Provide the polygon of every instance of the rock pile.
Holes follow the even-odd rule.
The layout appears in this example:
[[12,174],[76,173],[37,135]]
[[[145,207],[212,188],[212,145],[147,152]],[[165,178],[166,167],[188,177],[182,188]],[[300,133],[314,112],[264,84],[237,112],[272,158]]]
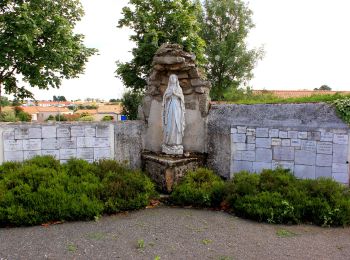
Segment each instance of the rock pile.
[[164,93],[168,85],[169,76],[173,73],[177,75],[185,97],[185,103],[186,109],[195,110],[200,110],[202,117],[206,117],[209,109],[209,93],[211,86],[209,82],[204,80],[195,62],[195,55],[184,51],[180,45],[174,44],[163,44],[155,54],[152,65],[153,67],[148,80],[148,84],[143,104],[143,115],[146,122],[150,113],[151,104],[153,100],[157,100],[158,102],[162,102]]

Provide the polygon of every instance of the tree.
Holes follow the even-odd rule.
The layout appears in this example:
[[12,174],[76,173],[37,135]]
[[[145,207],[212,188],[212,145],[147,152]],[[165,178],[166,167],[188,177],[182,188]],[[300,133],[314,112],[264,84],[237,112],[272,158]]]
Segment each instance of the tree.
[[252,71],[257,61],[263,56],[263,49],[253,49],[249,50],[245,42],[247,36],[249,32],[254,26],[251,18],[252,12],[242,0],[205,0],[203,6],[203,13],[199,14],[198,18],[201,22],[201,37],[207,42],[205,52],[207,58],[207,62],[205,66],[206,73],[208,78],[212,84],[211,97],[215,100],[223,99],[226,92],[236,89],[253,77]]
[[11,105],[10,104],[10,102],[8,98],[3,96],[1,97],[0,98],[0,106],[3,107]]
[[132,51],[133,57],[132,61],[125,63],[117,62],[117,76],[122,79],[125,86],[135,91],[143,91],[147,84],[146,79],[149,74],[153,57],[158,48],[164,43],[174,43],[181,44],[186,51],[190,51],[196,54],[198,60],[203,62],[203,53],[204,43],[198,34],[200,27],[196,17],[199,11],[200,5],[189,0],[129,0],[129,5],[123,8],[123,17],[119,22],[118,28],[128,27],[134,30],[135,34],[130,37],[131,41],[135,42],[136,46]]
[[316,91],[319,90],[326,91],[330,91],[333,89],[327,85],[323,85],[319,88],[315,88],[314,90]]
[[53,96],[53,101],[63,102],[67,101],[65,97],[66,96]]
[[15,98],[22,99],[26,97],[33,98],[33,93],[20,84],[19,79],[28,83],[32,87],[37,87],[40,89],[59,88],[62,79],[74,78],[84,70],[84,65],[90,56],[94,54],[97,50],[83,46],[83,35],[73,33],[74,25],[80,20],[83,13],[82,6],[78,0],[3,0],[0,3],[0,97],[2,88],[3,87],[6,94],[14,94]]
[[123,114],[127,116],[129,120],[136,120],[138,115],[138,110],[140,103],[141,105],[142,98],[142,94],[136,91],[136,92],[131,90],[124,93],[122,99],[123,110]]

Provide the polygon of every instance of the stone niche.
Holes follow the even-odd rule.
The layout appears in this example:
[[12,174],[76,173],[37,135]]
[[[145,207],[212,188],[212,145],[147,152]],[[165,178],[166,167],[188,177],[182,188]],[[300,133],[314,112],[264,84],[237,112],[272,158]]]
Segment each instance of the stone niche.
[[163,135],[162,130],[162,107],[163,97],[168,85],[169,76],[172,74],[177,74],[185,99],[185,104],[186,110],[185,115],[186,125],[183,143],[185,152],[196,153],[207,153],[207,118],[209,110],[209,101],[210,103],[209,93],[211,86],[209,82],[203,79],[200,72],[195,63],[195,55],[184,51],[181,46],[174,44],[163,44],[156,53],[152,65],[153,67],[149,77],[145,95],[139,115],[146,123],[145,150],[157,153],[161,151]]

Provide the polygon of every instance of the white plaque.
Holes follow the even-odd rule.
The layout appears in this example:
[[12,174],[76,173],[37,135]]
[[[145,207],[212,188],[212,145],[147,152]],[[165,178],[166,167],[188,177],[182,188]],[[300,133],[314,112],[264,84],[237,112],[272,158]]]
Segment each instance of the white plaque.
[[72,137],[73,138],[59,138],[60,149],[73,149],[77,147],[77,142],[76,138]]
[[49,150],[59,149],[59,144],[58,139],[54,138],[46,138],[48,139],[43,139],[42,142],[42,149]]
[[15,131],[15,139],[28,139],[29,137],[29,132],[28,128],[16,128]]
[[78,137],[77,140],[77,147],[80,148],[89,148],[87,147],[93,148],[95,144],[95,138],[93,137]]
[[41,128],[36,127],[34,128],[29,128],[29,139],[40,139],[42,136],[42,132]]
[[317,147],[317,153],[322,154],[332,154],[333,152],[333,144],[330,142],[318,142]]
[[41,150],[41,139],[26,139],[28,140],[23,140],[23,150],[31,151],[40,150]]
[[348,144],[348,135],[335,134],[333,139],[333,143],[338,144]]
[[110,132],[109,130],[109,126],[102,125],[98,125],[96,128],[96,137],[109,137]]
[[92,148],[78,148],[77,151],[77,158],[85,159],[89,159],[93,160],[94,156],[94,149]]
[[76,149],[60,149],[60,159],[63,160],[67,160],[73,158],[75,158],[77,154],[76,151]]
[[94,143],[94,147],[97,148],[106,148],[111,146],[110,141],[108,138],[95,138]]
[[37,156],[41,156],[42,154],[40,150],[38,151],[24,151],[24,160],[32,159],[33,157]]
[[5,140],[4,143],[4,151],[19,151],[23,150],[23,140]]
[[5,130],[3,133],[3,140],[13,140],[15,137],[14,130]]
[[56,126],[42,126],[42,138],[56,138]]
[[71,136],[74,137],[79,137],[77,136],[81,137],[85,135],[84,127],[82,126],[72,126],[71,129]]
[[302,151],[303,150],[309,151],[316,152],[316,141],[310,141],[302,140],[301,147]]
[[269,137],[274,138],[278,138],[279,136],[279,130],[277,129],[270,129],[269,132]]
[[96,136],[96,128],[94,127],[85,127],[85,136],[88,137],[92,137]]
[[42,155],[45,156],[52,156],[57,159],[59,159],[59,150],[42,150]]
[[60,138],[67,137],[65,138],[70,137],[70,131],[69,127],[58,127],[57,130],[57,137],[62,137]]

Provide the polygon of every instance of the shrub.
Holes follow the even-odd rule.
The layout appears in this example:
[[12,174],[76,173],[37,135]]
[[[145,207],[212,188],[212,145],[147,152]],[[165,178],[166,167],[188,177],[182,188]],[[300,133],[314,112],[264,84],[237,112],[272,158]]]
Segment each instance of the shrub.
[[218,176],[213,173],[213,171],[204,168],[200,168],[195,171],[188,172],[181,182],[175,186],[170,198],[173,203],[179,205],[190,205],[202,207],[219,207],[223,199],[225,193],[224,184],[223,180]]
[[3,122],[15,122],[19,120],[16,117],[14,112],[12,111],[4,111],[0,113],[0,121]]
[[105,116],[104,116],[101,121],[113,121],[114,119],[114,117],[112,116],[107,116],[109,115]]
[[77,120],[79,121],[83,121],[87,122],[90,121],[94,121],[94,117],[92,116],[85,116],[81,117]]
[[350,124],[350,97],[345,98],[341,99],[340,99],[333,101],[334,106],[335,105],[337,112],[342,119],[349,124]]

